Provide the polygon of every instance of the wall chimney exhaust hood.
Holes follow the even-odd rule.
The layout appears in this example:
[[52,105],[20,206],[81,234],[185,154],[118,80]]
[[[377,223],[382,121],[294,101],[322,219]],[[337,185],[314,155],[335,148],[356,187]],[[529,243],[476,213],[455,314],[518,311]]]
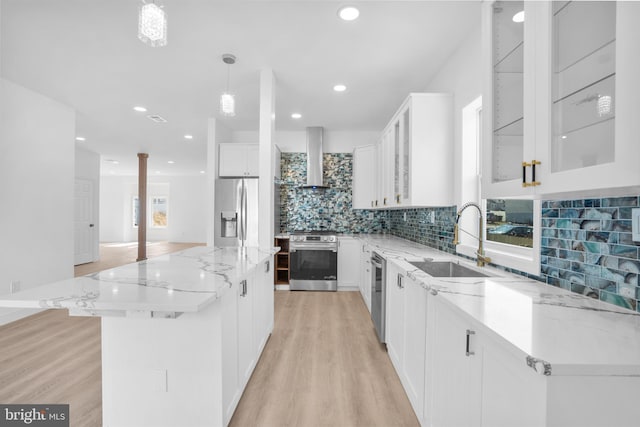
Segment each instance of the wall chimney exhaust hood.
[[323,127],[306,127],[307,147],[307,184],[302,186],[303,189],[324,190],[328,188],[323,182]]

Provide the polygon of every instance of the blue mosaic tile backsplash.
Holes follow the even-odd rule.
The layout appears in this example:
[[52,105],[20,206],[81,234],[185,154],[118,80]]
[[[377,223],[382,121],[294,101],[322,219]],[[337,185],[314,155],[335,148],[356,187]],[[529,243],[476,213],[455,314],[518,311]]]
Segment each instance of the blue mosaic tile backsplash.
[[638,243],[633,242],[631,232],[631,209],[640,206],[640,196],[624,197],[552,201],[543,201],[542,206],[541,270],[541,277],[546,283],[586,295],[630,309],[640,311],[640,284],[639,280],[640,268],[640,248]]
[[281,204],[280,227],[282,232],[290,232],[298,230],[314,230],[323,229],[332,230],[343,233],[379,233],[384,231],[387,226],[387,220],[388,214],[384,211],[352,210],[352,153],[324,153],[323,157],[324,179],[324,184],[330,188],[323,191],[315,191],[299,187],[306,184],[306,153],[282,153],[281,162],[281,185],[280,190]]
[[[453,244],[453,229],[456,213],[456,206],[449,207],[427,208],[419,208],[396,210],[389,210],[389,230],[392,235],[409,240],[450,253],[455,253],[455,247]],[[431,212],[434,212],[434,221],[432,224],[429,217]]]

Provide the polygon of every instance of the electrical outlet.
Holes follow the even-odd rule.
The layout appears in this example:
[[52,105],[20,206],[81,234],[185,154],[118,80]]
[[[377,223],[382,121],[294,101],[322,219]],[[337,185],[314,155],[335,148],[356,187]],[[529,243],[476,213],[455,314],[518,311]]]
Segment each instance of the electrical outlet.
[[636,208],[632,209],[632,240],[637,242],[640,241],[640,208]]
[[428,214],[428,220],[430,224],[436,223],[435,222],[435,213],[434,211],[430,211]]
[[11,281],[10,288],[10,293],[12,293],[12,294],[20,291],[21,283],[20,281]]
[[403,214],[403,221],[406,222],[407,220],[407,214],[405,211]]
[[368,219],[371,220],[375,219],[374,218],[374,213],[370,212],[368,215]]

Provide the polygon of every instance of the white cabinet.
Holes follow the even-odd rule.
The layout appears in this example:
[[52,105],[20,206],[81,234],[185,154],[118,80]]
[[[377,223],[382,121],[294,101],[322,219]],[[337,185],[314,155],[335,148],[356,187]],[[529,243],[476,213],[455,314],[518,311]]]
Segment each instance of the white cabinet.
[[347,236],[340,236],[338,239],[338,256],[337,260],[338,287],[339,290],[358,290],[359,269],[356,267],[359,263],[360,259],[360,252],[361,246],[358,240],[353,237]]
[[220,177],[259,177],[259,145],[247,143],[223,143],[219,145],[219,167],[218,171]]
[[273,327],[274,318],[273,303],[273,278],[271,268],[271,260],[265,260],[252,272],[244,279],[238,283],[234,283],[231,288],[224,296],[225,301],[222,307],[222,389],[223,411],[225,426],[229,422],[255,367]]
[[371,314],[371,296],[372,276],[371,253],[371,248],[367,245],[363,243],[361,246],[360,257],[360,276],[359,289],[366,306]]
[[[562,195],[568,193],[585,195],[599,194],[605,189],[616,188],[620,191],[636,191],[640,185],[640,171],[636,164],[640,154],[637,136],[640,131],[640,105],[634,101],[640,91],[640,57],[637,53],[637,42],[640,38],[640,4],[635,2],[490,2],[483,4],[483,24],[484,86],[483,97],[484,143],[487,148],[483,150],[483,197]],[[525,10],[526,20],[522,23],[513,22],[512,16],[519,10]]]
[[426,317],[427,307],[427,291],[418,283],[407,277],[405,271],[399,268],[391,261],[387,261],[387,308],[386,341],[388,353],[405,389],[414,410],[419,420],[423,420],[424,412],[426,340],[427,321]]
[[366,146],[356,147],[353,152],[352,204],[352,209],[370,209],[374,207],[374,202],[376,198],[376,158],[376,145],[368,145]]
[[[453,307],[449,307],[441,301],[433,301],[429,306],[430,311],[428,320],[430,333],[429,350],[430,358],[426,360],[428,373],[427,378],[427,389],[425,405],[427,405],[426,415],[427,425],[436,427],[443,426],[479,426],[481,415],[481,371],[482,347],[478,345],[478,334],[471,321],[463,318]],[[437,296],[431,298],[431,300],[438,300]]]
[[425,206],[448,206],[453,204],[453,110],[452,95],[443,93],[412,93],[407,98],[384,130],[378,148],[378,156],[380,180],[378,184],[378,208],[399,208]]
[[403,287],[403,272],[393,262],[387,262],[386,289],[386,312],[385,339],[389,356],[398,374],[401,375],[404,346],[404,311],[405,293]]

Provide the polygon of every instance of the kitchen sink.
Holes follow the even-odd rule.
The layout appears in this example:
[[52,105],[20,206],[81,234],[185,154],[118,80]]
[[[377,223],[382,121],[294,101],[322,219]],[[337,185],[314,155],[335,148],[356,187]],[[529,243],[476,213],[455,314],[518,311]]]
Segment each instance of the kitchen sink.
[[420,262],[410,262],[410,263],[426,273],[434,277],[489,277],[489,275],[464,266],[454,262],[446,261],[424,261]]

